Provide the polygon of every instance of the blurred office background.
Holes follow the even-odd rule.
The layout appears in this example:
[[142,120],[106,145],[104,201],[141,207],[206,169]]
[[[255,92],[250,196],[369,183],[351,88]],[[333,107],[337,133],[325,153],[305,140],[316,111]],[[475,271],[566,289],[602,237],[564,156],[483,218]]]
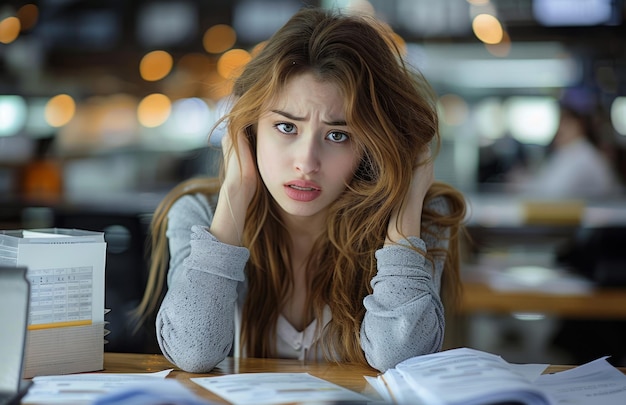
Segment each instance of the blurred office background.
[[[582,297],[598,288],[618,288],[626,295],[626,265],[622,246],[626,238],[626,201],[623,190],[626,171],[626,7],[623,0],[201,0],[43,0],[34,2],[6,0],[0,4],[0,229],[70,227],[104,231],[107,239],[107,307],[112,307],[109,351],[155,351],[150,331],[144,336],[130,335],[125,313],[138,303],[145,278],[145,244],[151,212],[164,194],[179,181],[196,175],[216,174],[220,154],[207,137],[212,126],[222,114],[230,83],[257,48],[301,6],[309,4],[374,14],[392,27],[409,61],[423,72],[439,96],[442,146],[436,165],[436,177],[461,189],[469,199],[468,240],[464,263],[464,279],[505,291],[540,291]],[[563,315],[550,310],[507,312],[479,309],[466,314],[456,343],[503,353],[512,361],[579,362],[590,356],[612,354],[616,362],[622,362],[626,352],[625,315]],[[536,188],[536,179],[546,177],[542,169],[556,153],[553,139],[559,127],[562,105],[588,120],[587,134],[607,177],[585,183],[608,185],[592,191],[584,187],[556,193],[558,187]],[[564,160],[575,168],[588,167],[587,161],[572,157]]]

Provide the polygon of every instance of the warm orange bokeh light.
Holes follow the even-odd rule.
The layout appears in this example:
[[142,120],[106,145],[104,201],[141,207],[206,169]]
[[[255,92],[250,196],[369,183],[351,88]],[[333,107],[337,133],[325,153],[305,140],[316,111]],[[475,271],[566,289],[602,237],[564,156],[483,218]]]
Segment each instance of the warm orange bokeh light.
[[161,50],[156,50],[146,54],[141,60],[139,68],[141,77],[147,81],[156,81],[162,79],[170,73],[173,65],[173,57],[168,53]]
[[0,21],[0,43],[8,44],[16,40],[19,35],[21,29],[21,25],[20,20],[16,17],[8,17]]
[[147,96],[142,100],[140,102],[137,109],[137,115],[139,123],[145,127],[150,128],[156,127],[164,123],[168,118],[171,112],[171,101],[165,94],[155,93]]
[[219,59],[217,63],[217,71],[220,76],[224,78],[229,79],[236,77],[240,74],[243,68],[251,59],[250,53],[241,49],[233,49],[223,54]]
[[17,16],[20,21],[21,25],[21,30],[26,31],[32,29],[36,24],[38,20],[39,16],[39,11],[38,7],[34,4],[26,4],[20,8],[17,12]]
[[473,32],[479,40],[487,44],[497,44],[501,42],[503,38],[503,29],[498,19],[490,14],[479,14],[473,19],[472,24]]
[[59,94],[59,95],[52,97],[48,102],[45,107],[44,113],[46,122],[53,127],[61,127],[69,123],[74,116],[76,111],[76,104],[73,98],[66,94]]
[[203,45],[205,50],[209,53],[217,54],[225,51],[233,47],[236,41],[236,33],[231,26],[224,24],[219,24],[209,28],[205,33],[203,39]]

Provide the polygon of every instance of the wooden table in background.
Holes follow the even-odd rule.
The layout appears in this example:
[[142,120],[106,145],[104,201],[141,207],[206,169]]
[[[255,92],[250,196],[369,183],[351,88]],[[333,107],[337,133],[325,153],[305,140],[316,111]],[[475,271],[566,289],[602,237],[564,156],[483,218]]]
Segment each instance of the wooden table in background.
[[553,294],[541,292],[523,291],[500,291],[492,289],[485,283],[472,281],[463,283],[464,292],[460,307],[461,312],[466,315],[478,313],[488,313],[503,314],[519,312],[527,312],[544,313],[566,318],[609,319],[617,319],[626,320],[626,288],[604,288],[595,290],[588,294]]

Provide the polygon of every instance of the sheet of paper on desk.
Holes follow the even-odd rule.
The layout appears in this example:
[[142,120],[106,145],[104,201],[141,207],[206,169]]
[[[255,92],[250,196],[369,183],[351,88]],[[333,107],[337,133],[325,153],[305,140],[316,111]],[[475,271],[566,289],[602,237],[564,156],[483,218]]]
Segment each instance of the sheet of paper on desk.
[[90,404],[96,399],[106,394],[126,387],[135,386],[139,383],[165,379],[172,369],[151,373],[96,373],[61,375],[38,376],[33,378],[33,384],[26,395],[22,400],[22,404],[62,404],[67,405]]
[[216,403],[202,398],[194,393],[186,387],[179,381],[175,379],[167,379],[160,381],[155,380],[156,381],[144,382],[133,387],[127,387],[105,395],[97,399],[91,405],[217,405]]
[[606,356],[572,369],[552,374],[541,375],[534,383],[550,394],[557,404],[590,405],[626,405],[626,375],[606,361]]
[[235,405],[265,405],[307,402],[314,402],[318,403],[344,401],[371,401],[372,399],[325,380],[306,373],[246,373],[212,377],[206,377],[192,378],[191,380]]

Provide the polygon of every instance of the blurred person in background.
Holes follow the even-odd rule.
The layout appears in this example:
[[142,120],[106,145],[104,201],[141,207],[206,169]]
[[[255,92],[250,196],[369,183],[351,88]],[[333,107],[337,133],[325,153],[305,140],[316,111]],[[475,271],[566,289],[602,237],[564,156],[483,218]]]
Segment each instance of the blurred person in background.
[[599,147],[599,140],[597,136],[598,128],[593,115],[566,103],[561,103],[559,125],[554,137],[548,147],[545,160],[535,177],[530,181],[526,190],[533,195],[550,198],[573,198],[594,199],[618,195],[621,190],[621,185],[615,172],[609,155]]

